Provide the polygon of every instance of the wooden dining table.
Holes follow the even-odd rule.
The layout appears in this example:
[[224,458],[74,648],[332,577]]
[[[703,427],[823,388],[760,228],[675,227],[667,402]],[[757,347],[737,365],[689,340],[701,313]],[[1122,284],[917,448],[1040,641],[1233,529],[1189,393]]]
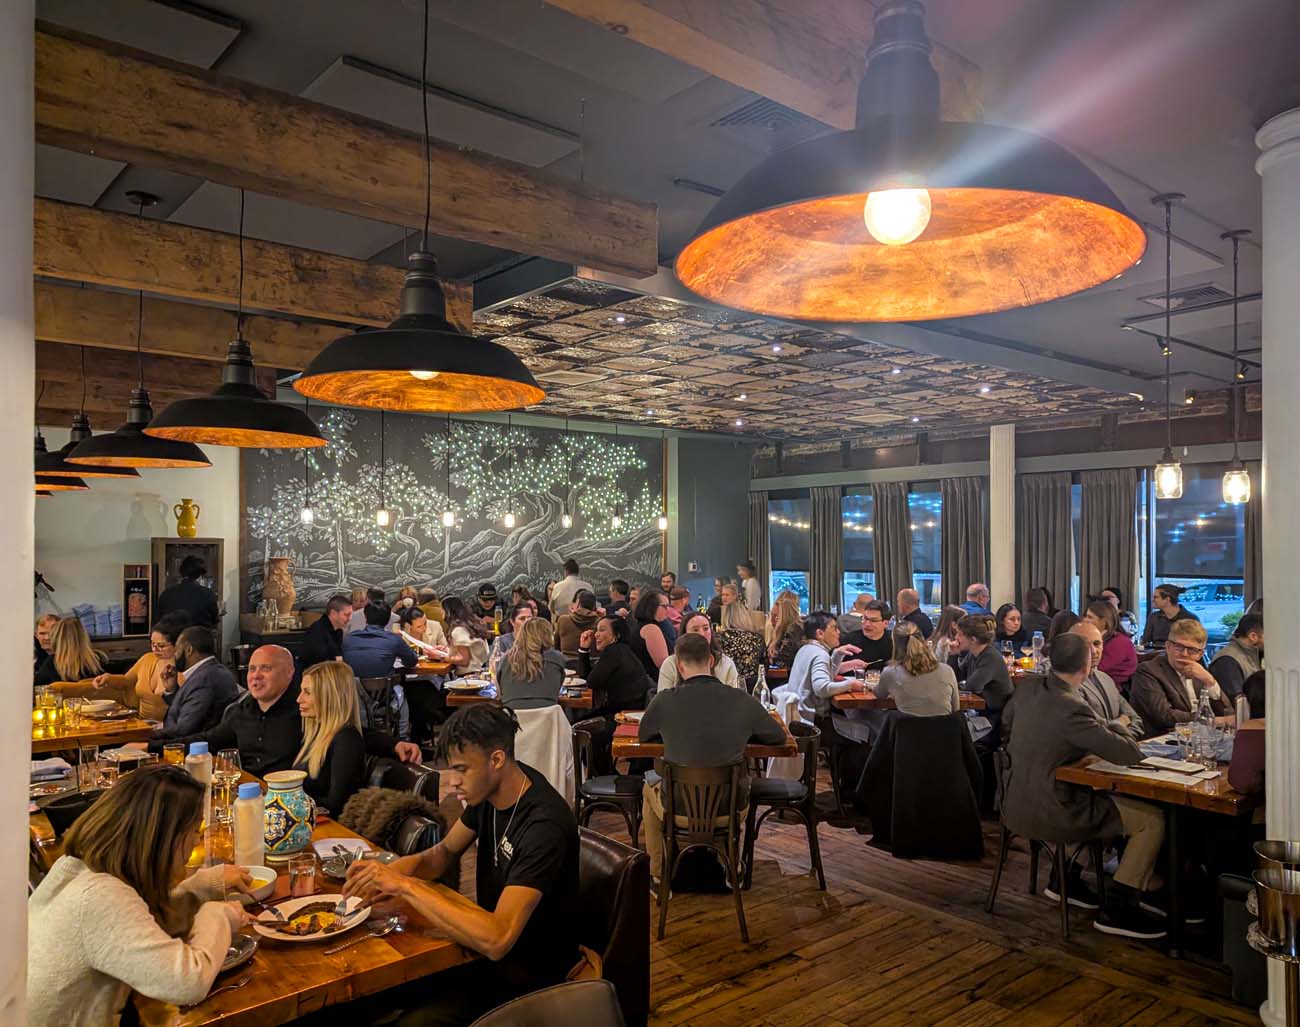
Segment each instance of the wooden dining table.
[[429,660],[419,660],[407,673],[417,676],[444,677],[449,674],[453,665],[449,661]]
[[[873,691],[855,690],[838,694],[831,698],[832,705],[841,710],[861,709],[882,710],[896,709],[896,703],[893,696],[877,697]],[[965,710],[982,710],[986,708],[985,700],[979,695],[968,692],[960,692],[960,709]]]
[[1238,792],[1227,781],[1227,764],[1219,764],[1220,776],[1191,784],[1184,784],[1128,774],[1121,774],[1093,769],[1099,757],[1088,756],[1074,763],[1058,768],[1055,777],[1059,781],[1128,796],[1159,804],[1166,818],[1166,848],[1168,855],[1169,908],[1167,941],[1170,953],[1176,957],[1181,953],[1184,918],[1182,887],[1182,869],[1181,837],[1186,810],[1232,817],[1249,814],[1262,804],[1263,796]]
[[75,749],[86,746],[120,745],[129,742],[148,740],[158,724],[137,717],[131,717],[115,720],[95,720],[83,718],[81,724],[75,729],[64,728],[53,731],[43,728],[33,728],[31,750],[33,754]]
[[[497,694],[487,695],[472,691],[458,691],[449,689],[445,691],[447,705],[455,707],[500,701]],[[562,693],[557,701],[562,708],[578,711],[590,711],[593,707],[593,697],[591,688],[582,688],[579,694]]]
[[[613,760],[640,758],[661,758],[664,753],[663,741],[643,742],[638,740],[639,725],[634,723],[621,723],[616,726],[611,744],[611,755]],[[797,755],[798,749],[794,737],[776,712],[771,715],[781,723],[785,733],[785,742],[778,745],[754,743],[746,745],[744,752],[745,758],[766,757],[791,757]]]

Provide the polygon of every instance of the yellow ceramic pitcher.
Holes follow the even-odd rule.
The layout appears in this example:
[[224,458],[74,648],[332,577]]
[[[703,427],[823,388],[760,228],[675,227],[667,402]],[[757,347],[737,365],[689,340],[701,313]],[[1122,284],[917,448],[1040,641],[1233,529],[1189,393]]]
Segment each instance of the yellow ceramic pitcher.
[[180,503],[176,504],[173,509],[174,515],[177,519],[177,533],[179,537],[193,538],[197,536],[197,520],[202,509],[189,498],[183,498]]

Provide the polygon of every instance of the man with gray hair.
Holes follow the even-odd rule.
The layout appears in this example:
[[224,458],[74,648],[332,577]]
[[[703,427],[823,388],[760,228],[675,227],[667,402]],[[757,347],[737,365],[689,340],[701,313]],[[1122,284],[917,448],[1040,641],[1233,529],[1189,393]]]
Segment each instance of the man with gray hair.
[[1081,621],[1070,629],[1070,633],[1081,637],[1089,644],[1090,660],[1090,672],[1079,688],[1079,694],[1098,717],[1117,730],[1121,730],[1140,740],[1143,735],[1143,724],[1141,718],[1120,692],[1111,677],[1098,668],[1103,651],[1103,638],[1100,628],[1090,621]]
[[961,608],[971,614],[991,615],[990,602],[991,594],[987,584],[977,582],[969,585],[965,593],[966,601],[961,604]]
[[904,588],[897,593],[895,613],[899,622],[906,621],[914,624],[924,639],[929,639],[934,629],[933,623],[927,614],[920,607],[920,600],[919,593],[914,588]]

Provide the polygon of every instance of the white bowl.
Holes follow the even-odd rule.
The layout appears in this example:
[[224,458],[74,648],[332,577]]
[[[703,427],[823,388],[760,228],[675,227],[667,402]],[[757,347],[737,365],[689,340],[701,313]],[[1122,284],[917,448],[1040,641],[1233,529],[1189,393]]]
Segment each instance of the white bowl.
[[271,896],[275,888],[277,873],[274,869],[262,866],[251,866],[243,868],[254,878],[255,883],[259,880],[265,880],[267,883],[255,889],[251,894],[251,898],[259,902],[263,902]]

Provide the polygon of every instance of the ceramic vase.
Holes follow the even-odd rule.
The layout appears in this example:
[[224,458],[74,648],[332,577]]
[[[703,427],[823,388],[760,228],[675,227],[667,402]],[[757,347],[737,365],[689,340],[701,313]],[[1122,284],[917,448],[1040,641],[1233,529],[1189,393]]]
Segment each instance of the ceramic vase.
[[302,787],[307,775],[302,769],[267,773],[264,778],[267,788],[264,807],[264,837],[266,854],[269,859],[284,859],[304,849],[310,844],[314,825],[315,804]]
[[296,590],[291,573],[289,556],[269,558],[262,596],[276,603],[280,617],[288,617],[293,609],[296,598]]
[[192,538],[197,536],[197,521],[202,509],[189,498],[183,498],[180,503],[174,505],[173,512],[177,520],[177,536],[185,538]]

